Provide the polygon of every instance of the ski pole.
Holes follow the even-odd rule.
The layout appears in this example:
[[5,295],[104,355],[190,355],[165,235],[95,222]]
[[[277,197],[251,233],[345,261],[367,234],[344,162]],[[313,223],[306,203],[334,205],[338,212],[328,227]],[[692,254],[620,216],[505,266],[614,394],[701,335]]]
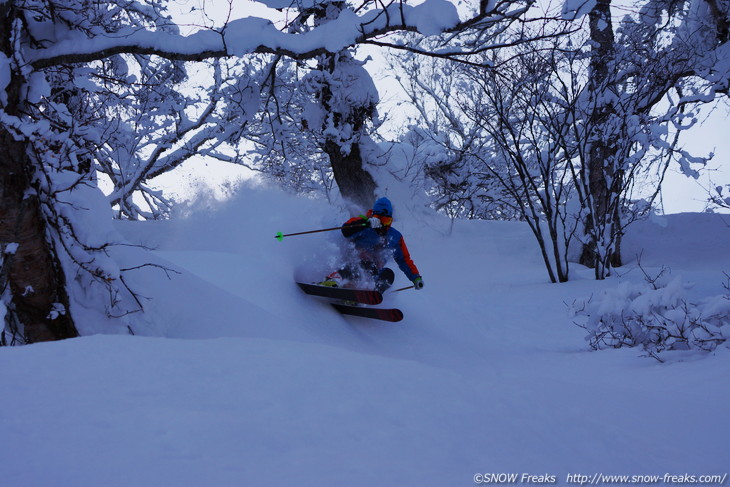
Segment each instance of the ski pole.
[[365,223],[358,225],[350,225],[328,228],[308,231],[286,234],[282,234],[282,232],[279,232],[275,235],[275,239],[282,241],[284,237],[309,234],[323,232],[338,230],[354,226],[364,226],[367,224]]
[[409,286],[394,290],[390,291],[393,293],[402,291],[414,288],[416,287],[413,285],[411,285]]

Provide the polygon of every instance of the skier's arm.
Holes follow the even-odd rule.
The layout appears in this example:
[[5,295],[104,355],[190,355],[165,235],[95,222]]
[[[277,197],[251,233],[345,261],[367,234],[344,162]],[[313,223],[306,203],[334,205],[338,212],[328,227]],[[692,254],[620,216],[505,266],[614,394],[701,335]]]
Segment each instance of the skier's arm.
[[357,217],[354,217],[345,222],[341,231],[343,235],[347,238],[351,238],[352,237],[366,228],[368,228],[368,218],[362,215]]
[[394,259],[402,271],[407,277],[408,279],[412,281],[420,276],[420,273],[410,256],[408,249],[402,236],[401,236],[394,250]]

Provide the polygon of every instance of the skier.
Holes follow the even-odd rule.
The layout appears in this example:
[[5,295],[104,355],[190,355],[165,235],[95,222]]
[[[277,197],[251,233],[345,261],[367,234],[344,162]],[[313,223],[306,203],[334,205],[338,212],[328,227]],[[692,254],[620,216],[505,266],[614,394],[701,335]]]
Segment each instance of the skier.
[[341,269],[330,274],[320,285],[335,287],[340,287],[344,280],[358,280],[369,277],[374,281],[376,290],[382,293],[391,286],[395,278],[394,270],[384,266],[391,255],[407,278],[413,282],[415,289],[419,290],[423,288],[423,280],[417,268],[411,258],[401,233],[392,227],[393,217],[393,208],[391,203],[387,198],[383,197],[378,199],[366,215],[362,215],[350,219],[343,225],[342,234],[354,244],[359,262],[348,265]]

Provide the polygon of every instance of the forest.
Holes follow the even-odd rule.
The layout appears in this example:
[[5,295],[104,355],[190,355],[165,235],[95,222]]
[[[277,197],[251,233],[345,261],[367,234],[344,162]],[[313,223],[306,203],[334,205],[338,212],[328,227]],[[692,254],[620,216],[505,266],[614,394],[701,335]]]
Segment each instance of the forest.
[[[730,81],[730,2],[726,0],[644,0],[620,4],[614,0],[568,0],[558,5],[530,0],[424,1],[259,0],[273,15],[232,18],[219,25],[202,16],[197,30],[185,34],[164,1],[8,0],[0,2],[0,311],[4,323],[3,344],[31,343],[79,336],[75,309],[94,309],[112,319],[132,320],[143,312],[145,301],[127,276],[152,262],[129,266],[116,261],[109,249],[127,244],[111,237],[112,220],[156,220],[169,218],[175,203],[153,181],[188,161],[206,159],[244,166],[287,191],[364,211],[383,190],[379,175],[385,172],[428,202],[430,207],[452,219],[517,220],[528,225],[551,283],[564,283],[571,279],[571,263],[591,268],[595,279],[602,281],[622,265],[622,239],[628,225],[652,212],[666,171],[675,166],[691,177],[701,170],[709,156],[683,150],[681,135],[697,123],[699,109],[728,97]],[[381,50],[416,116],[395,135],[378,132],[383,120],[377,88],[357,50],[366,47]],[[716,206],[730,208],[729,187],[717,186],[709,197]],[[231,2],[218,1],[215,8],[232,9]]]

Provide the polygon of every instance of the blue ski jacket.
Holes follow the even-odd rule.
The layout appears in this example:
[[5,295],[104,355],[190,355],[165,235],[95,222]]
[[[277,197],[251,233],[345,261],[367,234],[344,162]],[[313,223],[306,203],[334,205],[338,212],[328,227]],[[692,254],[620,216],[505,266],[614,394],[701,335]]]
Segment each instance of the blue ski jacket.
[[370,227],[367,217],[362,216],[352,218],[345,223],[342,232],[344,236],[353,242],[361,260],[374,262],[379,269],[383,268],[391,255],[407,278],[412,281],[417,277],[420,277],[420,273],[411,258],[403,237],[399,231],[389,226],[377,230]]

